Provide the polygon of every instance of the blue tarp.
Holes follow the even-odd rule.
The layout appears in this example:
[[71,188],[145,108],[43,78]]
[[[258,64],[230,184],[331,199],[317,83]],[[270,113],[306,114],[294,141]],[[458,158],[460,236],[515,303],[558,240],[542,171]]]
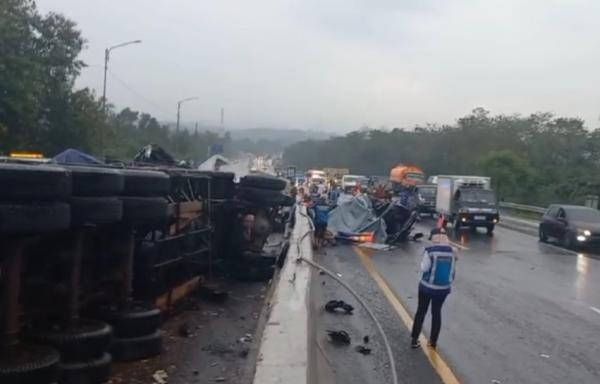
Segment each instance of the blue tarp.
[[96,164],[98,165],[103,164],[101,161],[90,155],[75,149],[70,148],[56,155],[53,159],[56,162],[60,164]]

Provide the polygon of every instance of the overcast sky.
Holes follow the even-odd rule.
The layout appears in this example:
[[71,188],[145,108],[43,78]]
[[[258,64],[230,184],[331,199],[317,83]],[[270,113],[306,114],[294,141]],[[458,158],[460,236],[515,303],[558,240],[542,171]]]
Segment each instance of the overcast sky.
[[175,120],[177,100],[192,96],[200,98],[182,107],[182,120],[218,125],[220,108],[225,107],[226,127],[270,127],[316,129],[340,132],[357,129],[364,124],[374,127],[407,127],[428,123],[451,123],[480,105],[496,113],[529,113],[546,111],[585,119],[589,128],[600,127],[600,1],[594,0],[253,0],[36,0],[42,12],[57,11],[76,21],[88,42],[82,57],[90,67],[84,70],[78,85],[92,87],[101,95],[104,47],[139,38],[144,43],[112,51],[107,97],[120,108],[126,106],[149,112],[164,120]]

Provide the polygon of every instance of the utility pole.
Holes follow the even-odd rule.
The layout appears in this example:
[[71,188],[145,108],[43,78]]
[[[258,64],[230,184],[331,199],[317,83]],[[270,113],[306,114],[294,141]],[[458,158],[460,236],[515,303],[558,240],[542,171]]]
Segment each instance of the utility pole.
[[225,108],[221,107],[221,112],[220,125],[221,131],[224,131],[224,109]]
[[102,109],[105,117],[107,113],[106,108],[106,100],[107,78],[108,64],[110,56],[110,52],[115,49],[134,44],[138,44],[142,42],[141,40],[135,40],[116,45],[105,49],[104,73],[103,89],[102,104]]
[[198,99],[198,97],[191,97],[189,98],[183,99],[177,102],[177,116],[176,131],[178,134],[180,127],[180,114],[181,104],[183,104],[185,102]]

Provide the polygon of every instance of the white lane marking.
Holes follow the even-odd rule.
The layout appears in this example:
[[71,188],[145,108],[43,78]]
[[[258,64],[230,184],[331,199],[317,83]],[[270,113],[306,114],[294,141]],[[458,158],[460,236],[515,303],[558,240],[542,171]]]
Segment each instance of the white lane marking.
[[599,314],[600,314],[600,309],[593,306],[588,307],[593,311]]

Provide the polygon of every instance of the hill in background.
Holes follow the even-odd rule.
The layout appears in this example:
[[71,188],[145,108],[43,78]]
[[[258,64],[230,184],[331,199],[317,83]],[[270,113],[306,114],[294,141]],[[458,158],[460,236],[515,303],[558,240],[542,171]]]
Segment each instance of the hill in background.
[[262,128],[252,128],[250,129],[230,130],[232,141],[232,151],[237,151],[255,153],[277,153],[281,152],[287,147],[298,142],[309,140],[325,140],[335,136],[332,133],[308,130],[286,129]]

